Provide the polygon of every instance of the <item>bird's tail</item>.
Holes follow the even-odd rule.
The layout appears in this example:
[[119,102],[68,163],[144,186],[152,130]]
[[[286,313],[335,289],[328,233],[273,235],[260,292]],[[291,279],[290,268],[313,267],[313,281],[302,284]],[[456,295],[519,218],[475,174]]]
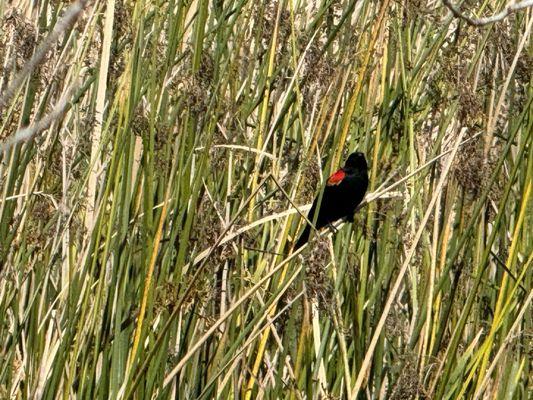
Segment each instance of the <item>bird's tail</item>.
[[303,245],[307,243],[310,234],[311,228],[309,224],[307,224],[304,230],[300,236],[294,248],[294,250],[296,250],[303,246]]

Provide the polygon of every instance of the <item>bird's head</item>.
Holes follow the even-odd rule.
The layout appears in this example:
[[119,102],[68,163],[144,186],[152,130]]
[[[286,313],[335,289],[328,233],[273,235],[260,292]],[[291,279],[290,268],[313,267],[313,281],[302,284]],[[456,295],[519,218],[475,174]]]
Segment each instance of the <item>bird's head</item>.
[[352,170],[366,171],[368,169],[367,162],[363,153],[361,152],[355,152],[350,154],[344,165],[344,169],[349,171]]

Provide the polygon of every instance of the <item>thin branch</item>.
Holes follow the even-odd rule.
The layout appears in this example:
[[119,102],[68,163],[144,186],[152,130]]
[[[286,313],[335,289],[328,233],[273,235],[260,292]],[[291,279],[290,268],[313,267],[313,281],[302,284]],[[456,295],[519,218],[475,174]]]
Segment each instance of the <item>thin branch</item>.
[[489,17],[481,18],[473,18],[469,16],[462,13],[457,6],[453,4],[450,0],[443,0],[443,4],[451,11],[454,16],[462,19],[466,21],[469,25],[478,26],[478,27],[483,26],[497,22],[501,21],[507,17],[511,14],[523,9],[533,6],[533,0],[525,0],[521,2],[516,3],[507,5],[502,11]]
[[62,19],[55,24],[54,28],[37,49],[29,61],[24,66],[17,76],[13,80],[4,92],[0,96],[0,111],[7,106],[9,102],[23,83],[27,76],[31,75],[36,68],[37,68],[53,45],[59,38],[61,34],[76,22],[89,0],[78,0],[66,10]]
[[52,112],[48,114],[38,121],[31,125],[23,128],[18,131],[13,135],[9,137],[0,143],[0,156],[11,147],[19,143],[28,141],[32,139],[41,132],[49,128],[54,121],[62,117],[69,107],[69,100],[76,85],[67,90],[57,103]]

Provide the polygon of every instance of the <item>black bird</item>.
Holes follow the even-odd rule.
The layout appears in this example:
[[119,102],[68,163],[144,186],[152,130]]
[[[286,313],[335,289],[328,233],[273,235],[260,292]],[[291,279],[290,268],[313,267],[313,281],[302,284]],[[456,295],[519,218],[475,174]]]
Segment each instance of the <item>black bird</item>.
[[[320,204],[318,202],[320,198],[320,193],[315,199],[308,215],[308,219],[313,222],[315,218],[315,213],[318,206],[315,226],[317,230],[334,222],[340,219],[345,219],[350,222],[353,222],[354,213],[357,207],[363,199],[367,189],[368,183],[368,167],[364,154],[360,152],[355,152],[350,154],[344,166],[337,171],[328,178],[322,197]],[[295,249],[299,248],[307,242],[311,231],[311,227],[308,223],[295,245]]]

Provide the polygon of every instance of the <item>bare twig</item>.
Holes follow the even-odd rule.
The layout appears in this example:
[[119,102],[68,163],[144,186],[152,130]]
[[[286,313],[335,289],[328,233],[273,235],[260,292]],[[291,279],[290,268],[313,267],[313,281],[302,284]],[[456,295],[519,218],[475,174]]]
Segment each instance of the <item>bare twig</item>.
[[30,60],[26,63],[22,69],[7,88],[0,96],[0,111],[9,104],[8,103],[15,94],[26,78],[28,76],[34,71],[43,60],[48,51],[52,48],[53,44],[57,41],[61,34],[74,24],[87,4],[89,0],[78,0],[67,9],[62,19],[55,24],[54,28],[37,49]]
[[13,135],[9,137],[0,143],[0,156],[11,147],[19,143],[28,141],[41,132],[49,128],[54,121],[62,117],[69,107],[69,100],[76,85],[72,85],[74,86],[68,89],[58,102],[52,111],[41,119],[33,124],[23,128],[18,131]]
[[458,7],[448,0],[443,0],[443,4],[451,11],[454,16],[460,18],[464,20],[469,24],[475,26],[483,26],[497,22],[501,21],[507,17],[511,14],[523,9],[533,6],[533,0],[525,0],[520,2],[507,5],[502,11],[489,17],[481,18],[473,18],[469,16],[464,14],[460,11]]

